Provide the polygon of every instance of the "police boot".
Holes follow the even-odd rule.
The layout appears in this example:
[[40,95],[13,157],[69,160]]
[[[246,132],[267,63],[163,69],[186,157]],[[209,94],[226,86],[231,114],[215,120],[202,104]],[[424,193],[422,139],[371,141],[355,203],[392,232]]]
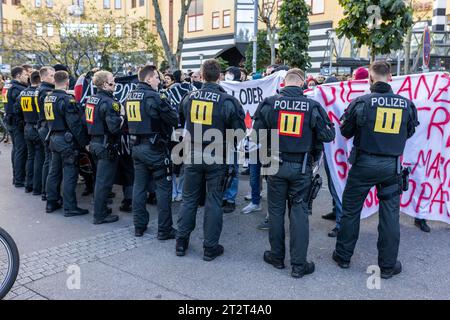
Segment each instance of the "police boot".
[[271,251],[265,251],[264,253],[264,257],[263,257],[265,262],[272,265],[273,266],[278,269],[284,269],[285,267],[284,261],[280,259],[274,258]]
[[29,193],[33,192],[33,188],[31,187],[27,187],[29,186],[25,187],[25,193]]
[[203,260],[207,261],[211,261],[213,260],[224,253],[224,247],[221,245],[219,244],[213,247],[205,247],[204,249],[204,253]]
[[164,240],[175,239],[177,230],[173,228],[170,228],[172,229],[168,232],[158,232],[158,237],[157,235],[158,240]]
[[84,215],[89,214],[89,210],[85,209],[82,209],[77,207],[76,209],[72,210],[65,211],[64,216],[66,217],[70,217]]
[[332,257],[334,261],[338,264],[338,266],[344,269],[350,268],[349,267],[350,263],[343,260],[337,255],[336,251],[333,251],[333,253]]
[[402,263],[401,265],[400,261],[396,261],[394,268],[388,270],[384,269],[381,269],[381,278],[386,279],[388,279],[402,272]]
[[42,193],[41,200],[43,201],[47,201],[46,193],[44,193],[46,192]]
[[185,239],[186,238],[180,238],[176,240],[176,255],[179,256],[184,256],[189,245],[189,238]]
[[429,233],[431,230],[427,223],[425,219],[419,219],[415,218],[415,226],[417,226],[421,231]]
[[61,208],[62,206],[60,202],[56,201],[47,201],[46,207],[46,211],[47,213],[51,213]]
[[142,237],[146,230],[147,230],[147,226],[143,227],[145,228],[138,228],[140,227],[135,228],[135,237]]
[[120,211],[125,212],[132,212],[132,200],[130,199],[124,199],[122,202],[120,207],[119,208]]
[[93,222],[95,225],[107,223],[113,223],[119,220],[119,217],[116,215],[109,215],[102,219],[94,219],[94,222]]
[[292,265],[292,269],[291,276],[295,278],[301,278],[305,275],[312,274],[315,270],[315,266],[314,262],[307,262],[306,264],[302,265]]
[[330,213],[323,215],[322,216],[323,219],[328,220],[334,220],[332,221],[336,220],[336,214],[334,212],[330,212]]

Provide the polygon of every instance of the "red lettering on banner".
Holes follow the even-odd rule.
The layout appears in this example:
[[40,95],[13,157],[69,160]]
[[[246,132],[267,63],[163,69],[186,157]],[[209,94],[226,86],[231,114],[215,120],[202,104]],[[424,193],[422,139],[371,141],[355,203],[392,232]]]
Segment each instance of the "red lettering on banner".
[[340,120],[337,116],[333,111],[328,111],[328,113],[327,113],[329,118],[331,122],[334,122],[338,124],[339,125],[341,125],[341,121]]
[[[411,203],[417,187],[417,183],[412,179],[409,179],[409,185],[410,195],[408,201],[405,203],[403,203],[401,202],[401,207],[408,207]],[[406,194],[404,192],[401,197],[401,201],[406,200],[404,199],[407,197],[403,196]]]
[[[449,123],[450,121],[450,114],[448,110],[446,108],[442,107],[437,107],[434,111],[431,118],[428,128],[427,139],[428,141],[430,138],[431,130],[433,127],[437,127],[437,129],[442,133],[440,134],[444,135],[444,131],[443,127]],[[440,122],[435,120],[437,112],[439,111],[443,111],[445,115],[445,120],[441,121]]]
[[450,100],[440,99],[439,99],[443,93],[447,93],[450,86],[450,78],[449,76],[444,74],[444,75],[440,76],[447,79],[447,84],[442,88],[438,89],[439,91],[439,92],[436,96],[434,100],[434,102],[439,102],[450,103]]
[[[426,200],[424,201],[430,200],[433,194],[433,188],[430,183],[426,182],[425,182],[421,184],[422,189],[420,193],[418,201],[415,209],[416,213],[419,213],[420,211],[419,209],[421,206],[422,201]],[[426,191],[426,188],[424,187],[428,187],[430,191],[428,195],[425,195]],[[430,212],[431,206],[426,210]]]
[[344,96],[344,90],[345,92],[344,86],[344,82],[341,82],[340,85],[341,92],[340,93],[340,97],[342,102],[345,103]]
[[426,158],[425,160],[424,154],[424,150],[420,150],[419,153],[417,161],[413,168],[411,172],[411,174],[414,174],[416,169],[419,165],[419,162],[421,158],[422,160],[422,165],[424,166],[428,166],[431,156],[431,152],[433,151],[429,150],[427,153]]
[[[428,98],[426,99],[430,99],[435,89],[439,75],[435,75],[432,89],[430,90],[426,80],[428,78],[424,75],[421,75],[418,80],[414,96],[414,99],[417,99],[418,94],[421,87],[421,83],[423,83],[428,93]],[[422,93],[423,91],[421,90],[420,92]]]
[[[431,202],[430,209],[431,212],[431,207],[435,204],[433,203],[438,203],[439,205],[439,213],[442,214],[443,214],[443,210],[447,200],[448,202],[449,200],[449,192],[444,190],[443,191],[443,186],[444,185],[440,184]],[[445,195],[445,200],[444,198]]]
[[322,97],[323,100],[325,104],[325,107],[328,107],[334,104],[336,100],[336,88],[332,86],[333,87],[329,87],[331,90],[331,96],[332,94],[331,100],[328,100],[327,93],[326,95],[324,88],[323,90],[322,86],[318,86],[319,91],[320,90]]
[[[444,186],[446,183],[448,179],[448,188],[450,188],[450,179],[449,175],[450,171],[450,160],[448,160],[443,166],[444,176],[443,181],[442,179]],[[444,161],[446,160],[444,159],[443,159]]]
[[[342,168],[343,172],[339,171],[339,168],[337,171],[339,178],[343,180],[347,177],[348,171],[348,165],[346,161],[345,152],[343,149],[338,149],[335,151],[334,160],[337,166]],[[338,158],[339,155],[343,155],[345,157],[345,161],[339,161]]]
[[449,137],[446,144],[446,148],[450,148],[450,135]]
[[[404,91],[408,92],[409,97],[407,98],[411,100],[412,100],[412,87],[411,80],[410,76],[407,76],[404,81],[399,90],[397,93],[398,94],[399,94]],[[407,87],[405,86],[408,85]]]
[[349,90],[349,94],[348,92],[347,97],[348,102],[350,102],[354,99],[350,99],[350,95],[354,93],[363,93],[366,91],[364,90],[353,90],[352,86],[352,82],[350,80],[348,83]]

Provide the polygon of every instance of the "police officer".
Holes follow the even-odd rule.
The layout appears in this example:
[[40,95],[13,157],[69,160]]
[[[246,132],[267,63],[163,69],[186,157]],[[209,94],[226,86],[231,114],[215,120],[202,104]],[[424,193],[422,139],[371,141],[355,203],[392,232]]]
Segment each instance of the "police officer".
[[28,74],[24,68],[20,67],[14,67],[11,71],[12,80],[6,94],[5,117],[5,122],[12,139],[13,146],[11,153],[11,157],[13,172],[13,184],[18,188],[25,186],[26,169],[27,149],[26,142],[24,136],[24,122],[20,104],[20,93],[28,86]]
[[157,92],[160,81],[160,77],[155,66],[147,65],[139,70],[138,75],[139,83],[136,88],[128,94],[125,106],[129,133],[136,137],[132,152],[135,170],[135,177],[133,187],[133,195],[132,206],[135,230],[135,234],[138,238],[146,231],[149,220],[149,214],[146,209],[147,189],[148,182],[151,178],[155,181],[158,212],[158,240],[175,239],[176,231],[172,226],[172,213],[171,209],[172,187],[172,174],[170,168],[171,164],[168,146],[172,129],[178,125],[178,117],[176,109],[172,107],[166,96]]
[[210,159],[206,152],[203,158],[203,148],[219,150],[224,149],[224,143],[213,141],[203,141],[202,137],[208,129],[214,129],[225,137],[225,129],[245,130],[244,111],[239,102],[233,97],[227,94],[218,83],[220,76],[220,65],[215,59],[205,61],[202,66],[202,76],[205,82],[201,90],[195,91],[185,96],[180,106],[180,118],[182,124],[186,123],[186,128],[192,141],[186,136],[187,143],[191,145],[191,151],[188,155],[192,156],[193,165],[185,162],[185,178],[183,190],[183,201],[179,215],[176,248],[176,254],[183,257],[188,247],[190,234],[195,228],[197,210],[201,194],[202,182],[206,178],[207,188],[204,223],[204,261],[210,261],[223,254],[224,248],[219,243],[223,220],[222,199],[227,169],[224,159]]
[[94,224],[110,223],[118,221],[119,217],[111,214],[107,206],[108,196],[112,189],[115,180],[116,172],[118,165],[118,158],[120,143],[121,129],[124,119],[120,114],[120,104],[115,100],[113,95],[115,88],[115,84],[113,74],[107,71],[99,71],[94,74],[93,81],[98,90],[96,94],[88,98],[85,108],[85,113],[88,132],[91,137],[90,150],[97,161],[96,178],[94,190]]
[[28,153],[26,169],[26,181],[25,192],[33,192],[33,195],[41,195],[42,189],[42,168],[44,161],[44,147],[37,131],[39,118],[38,93],[37,88],[40,83],[40,76],[38,71],[32,71],[30,78],[31,85],[22,91],[20,98],[20,104],[25,123],[24,134],[27,146]]
[[46,120],[45,119],[45,114],[44,101],[47,95],[54,90],[54,77],[55,71],[52,67],[44,66],[39,71],[41,82],[37,89],[39,113],[38,130],[39,135],[42,142],[44,146],[44,161],[42,169],[42,200],[45,201],[47,200],[46,195],[46,184],[51,162],[51,156],[52,154],[49,148],[49,143],[48,134],[49,132]]
[[336,134],[334,128],[320,104],[315,101],[304,96],[302,89],[305,74],[299,69],[292,69],[287,72],[285,79],[285,87],[281,89],[279,94],[265,99],[259,107],[259,113],[255,114],[254,130],[261,136],[268,130],[278,130],[279,150],[270,149],[273,156],[279,151],[280,164],[278,172],[268,177],[269,238],[271,250],[264,252],[264,261],[279,269],[284,268],[285,250],[285,222],[286,201],[289,201],[290,211],[290,253],[292,269],[291,277],[299,278],[314,272],[315,268],[314,262],[307,262],[307,251],[309,242],[308,197],[311,186],[313,154],[318,142],[332,142]]
[[402,191],[402,185],[400,157],[404,151],[406,140],[413,135],[418,124],[416,108],[412,102],[402,96],[394,94],[391,87],[387,82],[391,80],[390,65],[383,61],[376,61],[370,67],[370,85],[371,94],[365,95],[356,99],[349,105],[342,118],[341,131],[342,135],[348,139],[354,137],[352,150],[349,160],[352,165],[343,195],[343,214],[337,238],[336,249],[333,253],[333,258],[341,268],[348,268],[359,235],[360,217],[363,204],[371,188],[376,185],[380,202],[379,214],[378,263],[381,270],[381,277],[387,279],[401,272],[402,268],[401,263],[397,260],[400,236],[399,216],[400,198]]
[[76,188],[78,177],[78,167],[77,162],[79,150],[87,144],[87,136],[83,128],[82,115],[79,111],[74,97],[66,93],[69,86],[69,74],[65,71],[57,71],[54,76],[55,82],[55,89],[52,93],[48,94],[44,101],[45,114],[50,134],[50,142],[49,146],[52,153],[52,160],[48,177],[47,190],[47,212],[52,212],[60,207],[58,187],[61,181],[61,174],[62,172],[64,216],[69,217],[88,214],[88,210],[77,207]]

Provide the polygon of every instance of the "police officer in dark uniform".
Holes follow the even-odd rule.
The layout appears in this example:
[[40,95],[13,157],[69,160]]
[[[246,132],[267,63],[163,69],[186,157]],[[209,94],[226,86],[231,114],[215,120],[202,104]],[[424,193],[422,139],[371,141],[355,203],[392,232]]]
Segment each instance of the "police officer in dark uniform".
[[371,93],[353,100],[342,117],[341,134],[348,139],[354,137],[352,150],[349,161],[352,165],[343,195],[343,214],[337,238],[336,249],[333,253],[333,258],[341,268],[348,268],[359,235],[360,217],[363,204],[371,187],[376,186],[380,202],[379,215],[378,262],[381,272],[381,277],[387,279],[401,272],[402,268],[401,263],[397,260],[400,237],[399,215],[400,201],[400,196],[402,192],[402,181],[400,157],[403,153],[407,139],[413,135],[418,124],[416,108],[412,102],[402,96],[394,94],[388,82],[391,78],[390,65],[383,61],[376,61],[369,68],[370,75]]
[[258,108],[259,112],[255,116],[254,130],[261,136],[267,134],[267,130],[278,130],[279,150],[271,148],[272,156],[277,156],[277,150],[280,161],[278,172],[268,177],[269,238],[271,250],[264,252],[264,261],[279,269],[284,268],[285,250],[285,222],[286,200],[290,208],[290,253],[292,269],[291,277],[300,278],[315,271],[315,263],[307,261],[307,253],[309,242],[309,223],[308,196],[310,192],[312,176],[312,165],[317,144],[334,141],[335,129],[319,103],[304,96],[302,89],[304,81],[304,73],[299,69],[292,69],[287,72],[285,79],[285,87],[281,89],[279,94],[265,99]]
[[11,71],[12,80],[6,94],[5,117],[5,123],[11,136],[13,145],[11,153],[11,157],[13,172],[13,183],[17,188],[25,186],[27,150],[26,142],[24,136],[24,122],[20,104],[20,93],[28,86],[28,74],[23,67],[14,67]]
[[158,212],[158,240],[175,239],[176,231],[172,226],[172,216],[171,205],[172,193],[171,166],[169,150],[170,133],[178,124],[178,117],[176,109],[172,107],[166,96],[157,92],[160,79],[156,66],[147,65],[139,70],[138,75],[139,83],[135,89],[128,94],[125,105],[129,131],[135,138],[132,154],[135,170],[135,177],[133,187],[133,195],[132,206],[136,236],[141,237],[146,230],[150,215],[146,209],[147,189],[148,182],[151,178],[155,181]]
[[44,101],[45,114],[50,134],[50,149],[52,152],[52,160],[48,177],[47,190],[47,203],[46,212],[52,212],[60,207],[58,187],[61,182],[61,173],[62,175],[64,216],[69,217],[88,214],[88,210],[77,207],[76,191],[76,187],[78,179],[78,166],[77,161],[80,149],[86,145],[88,140],[83,126],[82,117],[74,97],[66,93],[69,86],[69,74],[65,71],[57,71],[54,76],[55,80],[55,89],[52,93],[48,94]]
[[38,133],[39,110],[38,101],[38,93],[37,88],[40,83],[40,76],[38,71],[32,71],[30,78],[31,85],[22,91],[20,98],[20,104],[25,124],[24,134],[28,152],[26,170],[26,183],[25,190],[27,193],[32,191],[34,195],[41,195],[42,189],[42,168],[44,161],[44,148]]
[[51,156],[52,154],[49,148],[49,140],[48,134],[49,132],[46,120],[45,119],[45,114],[44,101],[47,95],[53,91],[55,87],[54,84],[54,77],[55,71],[52,67],[46,66],[40,69],[39,71],[41,82],[37,89],[39,113],[38,130],[39,135],[41,140],[44,147],[44,161],[42,169],[42,200],[45,201],[47,200],[46,195],[46,184],[51,162]]
[[110,223],[118,221],[119,217],[111,214],[107,206],[108,196],[112,189],[115,179],[118,162],[119,149],[120,145],[121,129],[124,121],[124,117],[120,115],[120,104],[115,100],[113,95],[115,88],[115,84],[113,74],[107,71],[99,71],[94,74],[93,82],[97,89],[97,93],[89,98],[86,103],[85,110],[86,121],[89,134],[91,137],[90,150],[97,161],[96,177],[94,191],[94,224]]
[[180,115],[181,125],[185,123],[189,136],[185,136],[185,141],[191,145],[191,153],[186,155],[192,157],[190,163],[185,162],[185,177],[183,189],[183,201],[179,215],[176,248],[176,254],[183,257],[188,247],[190,234],[195,228],[197,210],[201,196],[202,182],[205,178],[207,185],[204,224],[204,261],[210,261],[223,254],[224,248],[219,243],[223,218],[222,200],[227,170],[227,164],[223,163],[225,159],[206,159],[207,154],[203,155],[203,151],[207,146],[209,150],[216,149],[224,149],[224,143],[212,141],[203,141],[202,136],[208,129],[214,129],[221,134],[225,142],[225,129],[232,129],[245,131],[244,110],[238,101],[227,93],[218,83],[220,76],[220,66],[216,60],[206,60],[202,66],[202,75],[205,82],[201,90],[194,91],[185,96],[180,106]]

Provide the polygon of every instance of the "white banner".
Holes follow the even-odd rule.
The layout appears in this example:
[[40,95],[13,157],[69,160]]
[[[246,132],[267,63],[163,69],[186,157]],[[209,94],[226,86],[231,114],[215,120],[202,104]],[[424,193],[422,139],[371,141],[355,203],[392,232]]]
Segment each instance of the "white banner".
[[[403,157],[403,165],[411,167],[412,171],[409,184],[409,190],[403,193],[401,201],[401,211],[411,216],[432,220],[442,221],[450,224],[450,75],[445,73],[429,73],[406,76],[394,77],[391,83],[394,93],[399,94],[413,101],[417,108],[420,125],[416,130],[415,135],[407,142]],[[347,161],[352,145],[352,140],[345,139],[340,133],[339,127],[340,123],[339,119],[350,102],[357,97],[370,92],[367,80],[335,83],[319,86],[315,91],[312,97],[321,103],[327,112],[329,117],[336,127],[336,138],[334,142],[325,145],[326,156],[329,161],[330,171],[336,191],[341,199],[350,167]],[[366,217],[378,211],[378,199],[374,188],[369,194],[365,202],[362,217]]]

